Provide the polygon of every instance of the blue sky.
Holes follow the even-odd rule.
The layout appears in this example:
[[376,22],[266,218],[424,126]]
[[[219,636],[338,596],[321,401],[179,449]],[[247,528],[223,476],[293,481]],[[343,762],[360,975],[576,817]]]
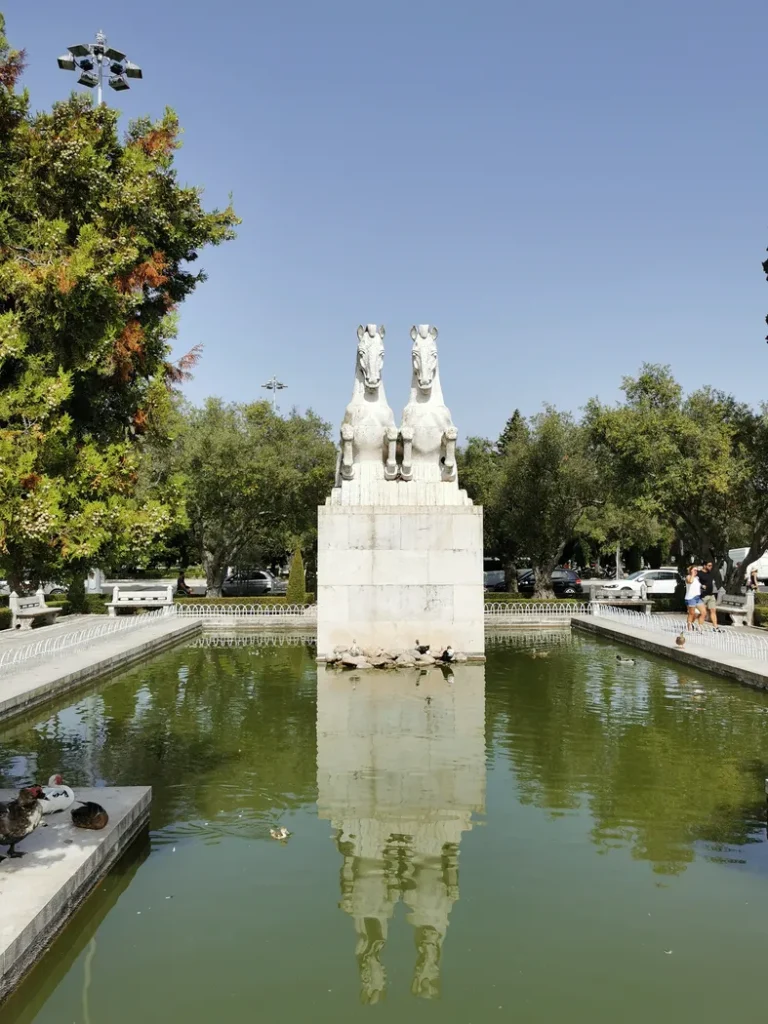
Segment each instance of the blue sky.
[[767,288],[760,267],[768,241],[766,200],[765,59],[768,7],[763,0],[650,0],[637,5],[605,0],[475,0],[474,4],[428,0],[298,0],[270,3],[134,0],[128,3],[0,0],[11,42],[28,51],[27,84],[34,108],[44,108],[73,88],[74,77],[57,69],[56,55],[103,27],[111,43],[144,67],[145,79],[127,93],[108,96],[130,117],[175,107],[186,132],[178,163],[183,182],[203,185],[208,206],[225,205],[230,191],[243,222],[237,241],[203,254],[209,280],[184,307],[178,350],[203,342],[206,351],[188,396],[253,400],[273,372],[288,385],[280,406],[311,407],[337,425],[351,393],[357,323],[382,321],[387,327],[385,382],[397,418],[407,398],[411,323],[437,324],[444,391],[460,433],[496,436],[515,406],[530,414],[547,402],[576,411],[591,395],[616,399],[620,380],[646,360],[670,363],[687,389],[712,383],[755,404],[768,396]]

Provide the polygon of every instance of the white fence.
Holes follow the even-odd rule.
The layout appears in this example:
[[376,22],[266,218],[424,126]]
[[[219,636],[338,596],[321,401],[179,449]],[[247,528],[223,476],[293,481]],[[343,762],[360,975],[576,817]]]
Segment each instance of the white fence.
[[562,600],[555,604],[526,601],[521,601],[490,603],[485,605],[485,625],[495,625],[518,624],[533,620],[548,622],[568,622],[575,614],[580,616],[594,614],[594,604]]
[[230,622],[247,621],[249,625],[303,625],[314,627],[317,620],[317,606],[240,604],[225,605],[209,604],[176,604],[174,608],[175,614],[182,618],[201,619],[217,622]]
[[162,618],[167,619],[162,609],[151,611],[138,616],[129,616],[112,619],[103,618],[98,624],[72,631],[43,636],[38,640],[24,645],[10,646],[0,654],[0,671],[6,671],[23,666],[33,660],[51,657],[74,648],[84,648],[105,637],[116,633],[145,628],[156,623]]
[[648,615],[631,610],[611,607],[605,604],[596,604],[592,613],[596,617],[609,619],[637,629],[655,633],[669,635],[682,634],[685,638],[685,647],[694,647],[719,650],[728,653],[749,658],[768,661],[768,639],[753,633],[748,632],[742,627],[721,627],[717,629],[710,627],[690,630],[686,628],[686,619],[685,615],[665,614]]

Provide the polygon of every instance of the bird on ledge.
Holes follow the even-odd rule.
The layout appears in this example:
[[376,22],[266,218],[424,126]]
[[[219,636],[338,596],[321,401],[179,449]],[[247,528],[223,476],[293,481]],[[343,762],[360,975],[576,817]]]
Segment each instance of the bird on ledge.
[[685,645],[686,641],[685,635],[681,633],[681,634],[676,637],[676,644],[678,647],[682,647]]
[[23,852],[16,851],[15,846],[41,824],[43,815],[42,803],[47,799],[40,785],[22,789],[15,800],[0,804],[0,846],[8,846],[8,858],[15,859],[24,856]]
[[106,810],[100,804],[89,801],[81,803],[83,804],[71,811],[71,815],[74,827],[93,830],[101,830],[105,828],[109,820]]

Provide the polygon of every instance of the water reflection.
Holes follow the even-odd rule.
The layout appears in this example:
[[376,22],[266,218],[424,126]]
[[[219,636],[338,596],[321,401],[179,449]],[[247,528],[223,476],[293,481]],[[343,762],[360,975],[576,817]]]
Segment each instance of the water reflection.
[[414,995],[431,999],[439,993],[440,960],[451,908],[459,896],[458,853],[462,833],[472,828],[472,814],[485,812],[485,682],[483,665],[456,665],[451,672],[436,668],[385,674],[338,674],[321,668],[318,673],[317,710],[317,773],[319,817],[331,821],[342,863],[340,875],[341,907],[353,920],[357,937],[356,952],[363,1003],[375,1003],[385,994],[386,974],[380,958],[397,904],[402,901],[408,909],[407,920],[413,929],[416,951],[411,989]]

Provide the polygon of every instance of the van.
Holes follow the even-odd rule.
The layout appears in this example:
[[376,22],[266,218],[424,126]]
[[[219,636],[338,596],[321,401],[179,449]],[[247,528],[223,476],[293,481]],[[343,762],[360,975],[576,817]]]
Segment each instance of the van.
[[[768,550],[761,557],[743,568],[745,577],[753,568],[757,568],[758,577],[759,581],[768,580]],[[745,547],[729,549],[729,556],[734,565],[738,563],[743,563],[749,552],[749,548]]]

